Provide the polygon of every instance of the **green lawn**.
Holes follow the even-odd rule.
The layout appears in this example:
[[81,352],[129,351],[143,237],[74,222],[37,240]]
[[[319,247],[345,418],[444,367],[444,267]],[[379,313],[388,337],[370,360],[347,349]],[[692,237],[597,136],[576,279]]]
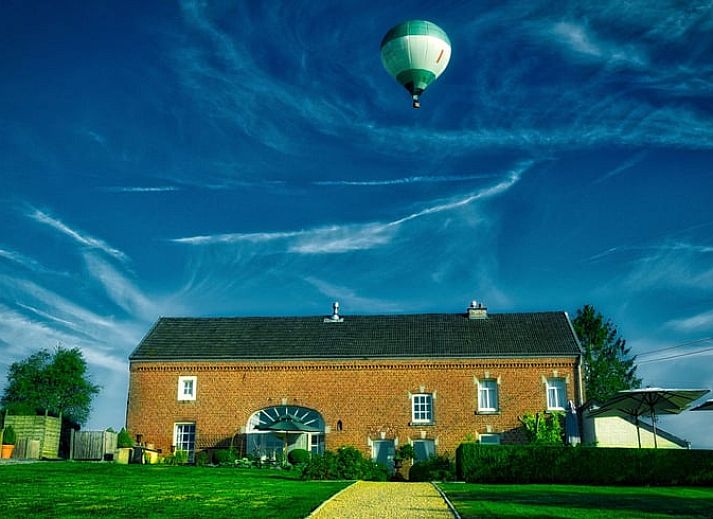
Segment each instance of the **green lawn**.
[[296,473],[265,469],[208,468],[181,466],[167,466],[119,465],[108,463],[46,462],[32,464],[0,465],[0,515],[4,517],[200,517],[303,518],[330,496],[347,486],[350,482],[306,482],[296,479]]
[[464,519],[493,517],[504,518],[540,517],[565,518],[641,518],[713,518],[713,488],[673,487],[603,487],[564,485],[497,485],[444,483],[439,485],[449,498]]

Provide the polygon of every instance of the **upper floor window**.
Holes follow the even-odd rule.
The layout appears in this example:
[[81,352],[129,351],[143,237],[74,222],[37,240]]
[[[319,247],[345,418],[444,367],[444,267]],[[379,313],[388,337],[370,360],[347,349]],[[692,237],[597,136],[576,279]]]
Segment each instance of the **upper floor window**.
[[412,395],[412,423],[428,423],[433,422],[433,395],[429,393],[422,393]]
[[498,412],[498,385],[496,379],[486,379],[478,382],[478,412]]
[[548,378],[546,382],[547,394],[547,410],[565,410],[566,402],[566,384],[564,378]]
[[178,400],[196,400],[196,390],[197,376],[179,376],[178,381],[178,391],[177,396]]

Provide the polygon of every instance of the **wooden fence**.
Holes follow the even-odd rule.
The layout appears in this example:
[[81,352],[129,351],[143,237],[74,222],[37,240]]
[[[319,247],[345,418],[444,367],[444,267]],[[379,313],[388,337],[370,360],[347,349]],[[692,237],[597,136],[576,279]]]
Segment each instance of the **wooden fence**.
[[70,442],[70,459],[83,460],[100,460],[109,459],[109,454],[112,460],[117,448],[117,433],[109,431],[76,431],[72,430]]
[[49,416],[24,416],[6,415],[5,420],[5,427],[12,426],[17,436],[16,448],[13,454],[13,458],[57,458],[59,454],[59,448],[61,428],[61,418]]

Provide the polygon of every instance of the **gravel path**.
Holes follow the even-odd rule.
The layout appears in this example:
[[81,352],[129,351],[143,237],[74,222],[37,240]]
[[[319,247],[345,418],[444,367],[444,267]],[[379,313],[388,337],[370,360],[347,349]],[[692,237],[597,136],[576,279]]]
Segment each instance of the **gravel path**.
[[453,516],[444,500],[431,483],[364,482],[360,480],[338,494],[309,516],[312,519],[350,519],[387,518],[391,519],[406,518],[453,519]]

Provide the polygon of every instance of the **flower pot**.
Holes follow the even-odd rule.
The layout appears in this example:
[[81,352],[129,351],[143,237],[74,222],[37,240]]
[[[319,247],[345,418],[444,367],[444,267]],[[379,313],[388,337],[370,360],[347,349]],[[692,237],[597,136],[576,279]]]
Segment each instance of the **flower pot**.
[[13,452],[15,448],[15,445],[9,445],[3,444],[2,446],[1,455],[0,457],[3,459],[8,459],[12,457]]

